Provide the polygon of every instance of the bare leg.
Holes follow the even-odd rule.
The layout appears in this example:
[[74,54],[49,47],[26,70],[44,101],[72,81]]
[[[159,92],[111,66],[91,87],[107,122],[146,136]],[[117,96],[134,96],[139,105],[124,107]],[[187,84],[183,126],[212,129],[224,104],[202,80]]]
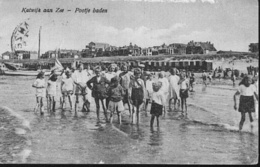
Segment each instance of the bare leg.
[[114,112],[110,111],[110,119],[109,121],[112,125],[113,119],[113,113]]
[[156,116],[157,120],[157,127],[159,127],[159,116]]
[[104,101],[102,99],[101,102],[104,112],[104,115],[107,122],[108,122],[107,114],[106,109],[104,103]]
[[79,103],[78,99],[78,95],[76,95],[75,110],[75,114],[77,111],[77,104]]
[[55,111],[55,106],[56,102],[53,96],[52,98],[53,104],[52,109],[54,113]]
[[118,112],[118,123],[121,124],[121,112]]
[[153,127],[154,120],[155,116],[153,114],[150,121],[150,127]]
[[172,98],[170,98],[169,101],[169,109],[171,112],[171,104]]
[[132,114],[132,106],[129,101],[127,102],[128,106],[129,113],[130,115],[129,114],[130,118]]
[[72,110],[72,104],[71,95],[68,95],[68,97],[70,105],[70,110]]
[[185,108],[185,113],[187,116],[187,107],[186,98],[183,99]]
[[95,98],[96,107],[97,119],[99,119],[99,112],[100,108],[99,103],[99,99],[97,98]]
[[43,114],[43,100],[41,96],[40,101],[40,113]]

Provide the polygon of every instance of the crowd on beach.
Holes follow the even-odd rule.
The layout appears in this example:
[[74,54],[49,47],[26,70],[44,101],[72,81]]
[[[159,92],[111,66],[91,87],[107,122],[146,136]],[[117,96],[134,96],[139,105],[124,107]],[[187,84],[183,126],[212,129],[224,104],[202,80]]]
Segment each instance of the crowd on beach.
[[[144,65],[140,64],[138,67],[130,69],[127,63],[119,64],[110,64],[108,68],[104,68],[100,66],[92,68],[88,65],[86,70],[81,62],[76,67],[66,68],[59,74],[53,70],[46,84],[44,72],[39,72],[35,81],[32,86],[36,89],[36,106],[34,110],[36,113],[39,109],[43,115],[43,99],[47,98],[47,112],[55,112],[56,105],[56,101],[60,101],[61,108],[64,109],[67,98],[69,103],[71,112],[74,110],[77,114],[79,106],[79,101],[82,97],[82,107],[80,107],[82,112],[90,112],[90,105],[93,100],[95,102],[97,118],[99,120],[101,105],[103,110],[106,121],[112,123],[114,113],[118,118],[118,123],[121,123],[121,114],[125,109],[126,104],[132,124],[136,116],[136,123],[139,124],[140,111],[150,112],[151,116],[150,125],[152,128],[155,118],[159,127],[159,117],[169,111],[181,111],[181,117],[187,117],[187,100],[189,93],[194,91],[195,76],[193,72],[182,70],[175,68],[170,69],[170,76],[165,71],[155,72],[144,71]],[[258,78],[255,82],[250,75],[245,75],[239,84],[238,89],[234,96],[234,109],[237,110],[237,95],[240,95],[239,105],[238,110],[241,114],[241,119],[239,129],[242,129],[245,119],[245,114],[249,113],[250,122],[253,122],[252,114],[258,107]],[[201,76],[204,86],[207,86],[207,80],[211,81],[214,75],[204,71]],[[232,70],[232,77],[235,81],[235,74]],[[258,109],[255,116],[258,120]],[[175,107],[172,108],[172,101]]]

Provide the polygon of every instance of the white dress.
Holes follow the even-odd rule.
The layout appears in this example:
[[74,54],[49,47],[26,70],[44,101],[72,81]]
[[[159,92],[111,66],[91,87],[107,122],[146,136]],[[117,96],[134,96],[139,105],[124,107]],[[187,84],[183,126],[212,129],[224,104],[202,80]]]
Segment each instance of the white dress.
[[169,78],[169,98],[180,99],[179,93],[180,91],[180,85],[179,87],[178,83],[180,79],[179,76],[175,75],[171,75]]

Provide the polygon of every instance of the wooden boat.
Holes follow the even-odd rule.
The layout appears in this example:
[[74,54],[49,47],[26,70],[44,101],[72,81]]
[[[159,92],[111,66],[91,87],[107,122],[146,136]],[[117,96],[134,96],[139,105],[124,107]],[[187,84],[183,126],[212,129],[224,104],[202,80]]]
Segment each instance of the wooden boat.
[[[40,71],[32,71],[18,70],[15,71],[7,70],[3,72],[3,75],[12,76],[37,76],[39,72]],[[50,73],[52,72],[49,71],[45,72],[45,76],[46,74],[47,76],[51,74]]]

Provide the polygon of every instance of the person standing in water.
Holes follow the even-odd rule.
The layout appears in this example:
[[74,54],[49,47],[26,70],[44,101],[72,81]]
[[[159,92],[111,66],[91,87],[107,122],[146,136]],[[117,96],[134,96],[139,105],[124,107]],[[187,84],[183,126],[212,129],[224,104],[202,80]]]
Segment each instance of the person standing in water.
[[207,75],[205,71],[205,69],[202,74],[202,77],[203,83],[206,87],[207,85],[207,81],[206,83],[207,79]]
[[45,81],[44,72],[41,71],[37,76],[35,81],[32,86],[32,87],[36,88],[36,102],[37,102],[35,107],[34,112],[37,112],[38,108],[40,108],[40,113],[43,114],[43,99],[44,95]]
[[126,103],[128,106],[128,108],[130,116],[131,118],[132,112],[132,106],[130,102],[129,95],[129,88],[131,79],[130,79],[132,75],[128,70],[128,65],[125,63],[124,63],[121,68],[122,72],[119,74],[120,82],[119,80],[120,85],[124,88],[125,93],[124,95],[123,102],[124,106]]
[[[159,79],[157,80],[160,81],[162,83],[161,90],[163,92],[165,99],[168,99],[169,89],[169,82],[167,78],[165,78],[163,72],[160,72],[158,75]],[[164,103],[163,106],[163,111],[165,115],[166,112],[166,103]]]
[[55,73],[53,74],[52,74],[47,83],[46,95],[47,99],[47,106],[48,110],[53,110],[51,111],[55,112],[56,99],[57,89],[57,82],[56,82],[58,78],[58,77]]
[[[186,102],[188,97],[189,83],[190,82],[186,79],[185,74],[186,73],[181,73],[180,76],[180,81],[178,83],[180,86],[180,93],[181,103],[182,115],[187,115],[187,102]],[[183,110],[183,106],[185,107],[185,111]]]
[[101,76],[101,69],[98,65],[95,70],[96,76],[92,77],[87,83],[88,88],[91,90],[92,90],[92,96],[95,100],[96,108],[97,117],[99,120],[99,115],[100,107],[99,102],[100,100],[103,108],[103,109],[106,121],[108,121],[106,107],[105,108],[104,98],[105,100],[108,96],[107,95],[107,84],[108,86],[110,82],[108,80],[105,76]]
[[157,123],[157,127],[159,127],[159,118],[162,114],[163,108],[163,106],[166,102],[164,92],[161,90],[160,89],[162,85],[162,84],[160,81],[158,82],[153,83],[152,88],[153,86],[153,92],[151,100],[152,100],[151,109],[150,114],[152,115],[151,118],[150,123],[150,127],[153,127],[153,125],[155,117],[156,117]]
[[145,94],[145,86],[144,81],[140,78],[141,76],[141,69],[138,68],[134,70],[134,77],[135,78],[131,79],[129,89],[129,100],[130,98],[133,105],[133,109],[132,120],[131,122],[133,123],[133,115],[135,111],[134,109],[136,109],[137,125],[139,122],[139,113],[141,104],[144,102]]
[[245,117],[246,113],[248,113],[251,124],[251,126],[253,121],[252,112],[255,112],[255,110],[254,95],[258,102],[258,98],[259,98],[256,91],[256,87],[252,84],[252,80],[249,76],[245,76],[239,84],[238,90],[237,91],[234,95],[234,109],[237,110],[237,103],[236,96],[240,95],[238,111],[241,113],[241,119],[239,125],[239,130],[242,130],[244,122],[245,122]]
[[177,70],[175,67],[174,69],[170,69],[170,72],[171,74],[169,78],[169,110],[171,110],[171,101],[174,100],[174,111],[176,108],[176,103],[178,100],[178,109],[180,105],[180,95],[179,97],[180,85],[179,87],[178,83],[180,79],[179,76],[175,75],[177,74]]
[[123,88],[119,83],[119,79],[117,76],[111,79],[111,83],[109,87],[108,88],[108,94],[109,100],[108,111],[110,111],[110,123],[112,123],[113,119],[113,115],[116,111],[117,112],[118,118],[118,123],[121,124],[121,112],[125,111],[124,110],[124,106],[122,101],[124,96],[125,92]]
[[147,106],[148,108],[148,104],[152,97],[153,89],[152,85],[154,82],[152,79],[152,74],[150,73],[147,74],[148,77],[146,81],[146,100],[145,109],[146,113],[148,109]]

